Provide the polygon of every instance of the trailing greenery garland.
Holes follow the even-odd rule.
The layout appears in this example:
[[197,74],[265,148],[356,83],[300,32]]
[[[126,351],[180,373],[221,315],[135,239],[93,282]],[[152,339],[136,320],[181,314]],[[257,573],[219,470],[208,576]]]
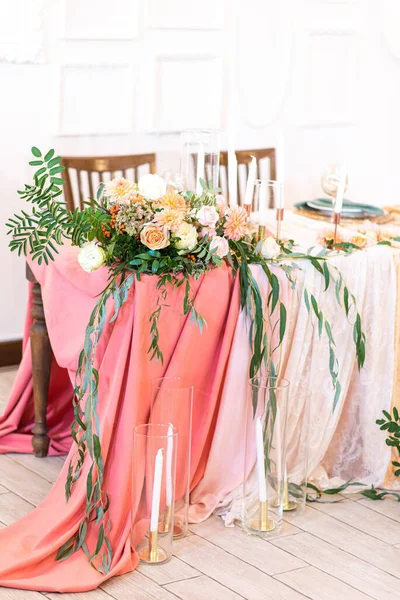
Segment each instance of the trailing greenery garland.
[[[34,185],[26,185],[19,195],[33,206],[30,215],[24,211],[7,222],[12,239],[10,243],[11,250],[48,264],[65,238],[80,246],[97,239],[105,254],[105,262],[110,268],[109,282],[93,309],[85,334],[84,346],[79,357],[74,394],[74,420],[71,431],[76,448],[69,465],[66,486],[66,500],[70,498],[75,484],[87,463],[88,454],[91,461],[86,484],[86,510],[78,530],[58,551],[56,560],[64,560],[80,548],[84,551],[93,567],[104,573],[109,572],[112,560],[112,548],[108,535],[110,528],[108,513],[111,499],[103,488],[104,472],[100,425],[97,411],[99,374],[95,367],[96,351],[106,320],[107,303],[113,300],[115,312],[110,322],[116,319],[135,281],[140,281],[142,274],[158,275],[158,298],[150,319],[151,344],[148,351],[151,359],[163,361],[162,344],[158,329],[158,322],[167,297],[175,289],[184,286],[183,313],[202,330],[207,324],[195,308],[189,278],[199,279],[211,269],[220,267],[224,260],[213,248],[206,234],[190,252],[167,249],[156,250],[146,249],[137,238],[126,235],[122,229],[111,237],[116,210],[103,207],[104,185],[100,186],[96,199],[91,199],[82,210],[69,211],[61,198],[63,180],[58,175],[65,169],[60,165],[61,159],[51,150],[43,156],[38,148],[32,147],[34,159],[30,164],[39,167],[34,176]],[[280,242],[280,248],[274,258],[266,259],[262,253],[262,242],[255,243],[247,234],[240,239],[229,239],[229,251],[226,258],[239,280],[241,308],[246,312],[250,322],[249,333],[252,352],[249,374],[252,379],[263,371],[274,377],[279,373],[280,361],[275,361],[276,354],[280,353],[286,330],[287,310],[280,298],[280,283],[272,267],[281,268],[293,289],[298,282],[294,276],[304,262],[309,262],[323,279],[325,292],[334,286],[338,306],[344,309],[346,317],[353,320],[353,335],[359,369],[363,366],[365,358],[365,339],[355,301],[338,269],[329,265],[329,253],[326,249],[315,256],[311,251],[297,252],[292,241]],[[333,411],[340,397],[339,369],[331,326],[313,293],[304,285],[303,300],[311,319],[315,322],[320,339],[325,332],[329,346],[329,369],[334,390]],[[216,190],[207,190],[203,181],[203,193],[199,196],[187,191],[185,200],[195,212],[203,206],[216,206]],[[271,289],[264,309],[263,297],[251,268],[257,264],[266,276]],[[87,548],[88,531],[97,529],[97,540],[94,548]],[[270,336],[268,330],[273,314],[277,318]],[[273,332],[278,330],[278,340],[273,348]],[[223,234],[223,219],[220,226],[219,236]],[[150,202],[150,210],[158,211]]]

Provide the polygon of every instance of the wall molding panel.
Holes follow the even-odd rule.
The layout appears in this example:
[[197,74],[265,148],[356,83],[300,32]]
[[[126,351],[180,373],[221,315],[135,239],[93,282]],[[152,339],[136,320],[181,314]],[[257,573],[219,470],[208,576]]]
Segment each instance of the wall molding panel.
[[146,0],[149,2],[148,13],[148,26],[153,29],[188,30],[216,30],[223,29],[225,21],[225,0],[201,0],[201,2],[191,2],[187,0]]
[[0,2],[0,62],[13,63],[43,64],[47,61],[46,51],[45,32],[46,28],[45,7],[45,0],[29,0],[29,2],[22,0],[13,0]]
[[130,65],[97,65],[65,65],[61,67],[61,94],[59,136],[110,135],[118,135],[131,133],[133,128],[133,73]]
[[64,38],[71,40],[132,40],[137,37],[139,28],[139,0],[94,0],[64,0]]

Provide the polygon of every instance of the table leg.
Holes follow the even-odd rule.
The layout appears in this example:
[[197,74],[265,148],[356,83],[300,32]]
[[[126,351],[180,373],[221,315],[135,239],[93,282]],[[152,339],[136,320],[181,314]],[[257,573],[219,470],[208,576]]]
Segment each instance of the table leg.
[[33,319],[33,323],[30,329],[30,336],[32,360],[33,395],[34,405],[34,422],[32,444],[35,456],[40,457],[48,456],[49,440],[46,420],[52,353],[46,325],[42,299],[41,288],[29,267],[27,267],[27,279],[33,283],[33,287],[32,291],[33,295],[31,314]]

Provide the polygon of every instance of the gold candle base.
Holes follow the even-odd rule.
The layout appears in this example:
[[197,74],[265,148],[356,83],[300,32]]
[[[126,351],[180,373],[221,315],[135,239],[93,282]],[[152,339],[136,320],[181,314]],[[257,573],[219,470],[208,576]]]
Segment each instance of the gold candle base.
[[182,536],[184,532],[183,527],[176,523],[172,522],[172,506],[167,506],[165,513],[165,519],[159,522],[158,527],[158,533],[162,535],[170,532],[172,526],[173,530],[173,537],[178,538]]
[[[285,512],[289,512],[295,510],[297,507],[297,502],[290,500],[289,497],[288,484],[287,479],[284,483],[284,494],[282,510]],[[280,506],[281,502],[279,495],[278,497],[270,502],[270,506],[276,508]]]
[[254,519],[250,521],[250,529],[261,532],[268,532],[273,531],[276,527],[276,522],[272,519],[268,518],[268,502],[260,502],[260,519]]
[[149,532],[149,540],[148,546],[141,549],[138,553],[139,557],[142,562],[155,564],[165,562],[168,558],[167,554],[162,548],[158,546],[158,532]]
[[257,242],[262,241],[265,239],[266,235],[266,227],[263,225],[259,225],[258,228],[257,238]]

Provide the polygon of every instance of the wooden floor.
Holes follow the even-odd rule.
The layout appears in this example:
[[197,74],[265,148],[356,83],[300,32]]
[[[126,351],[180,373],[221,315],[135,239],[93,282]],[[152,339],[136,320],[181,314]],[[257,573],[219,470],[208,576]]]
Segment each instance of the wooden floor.
[[[356,496],[337,504],[314,504],[292,523],[286,522],[281,535],[267,542],[258,538],[249,538],[237,528],[225,528],[219,518],[214,517],[201,524],[191,526],[191,535],[174,544],[174,557],[167,565],[156,567],[140,566],[136,572],[110,580],[98,590],[78,595],[81,599],[102,600],[172,600],[178,598],[182,600],[296,600],[307,598],[314,600],[400,600],[400,503],[390,500],[375,502]],[[0,527],[6,526],[30,512],[45,497],[64,463],[61,458],[36,459],[29,455],[0,455]],[[45,594],[0,588],[0,600],[39,600],[43,595],[52,600],[70,600],[78,594]],[[15,375],[15,369],[0,369],[0,414],[4,405]]]

